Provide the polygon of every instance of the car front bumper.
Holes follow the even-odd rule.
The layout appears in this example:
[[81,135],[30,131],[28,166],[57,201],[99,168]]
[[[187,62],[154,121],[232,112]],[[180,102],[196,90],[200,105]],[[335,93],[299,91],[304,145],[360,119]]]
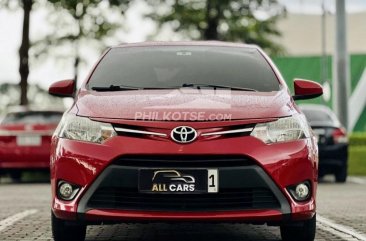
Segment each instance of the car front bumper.
[[[90,143],[54,138],[51,159],[52,209],[55,215],[59,218],[67,220],[78,220],[92,223],[107,222],[134,222],[177,221],[264,222],[282,222],[292,220],[305,220],[311,218],[315,213],[316,207],[315,203],[317,183],[317,149],[311,139],[305,139],[292,142],[268,145],[251,136],[202,141],[186,145],[181,145],[171,142],[117,136],[100,145]],[[279,202],[279,206],[243,208],[237,207],[217,210],[211,209],[168,209],[160,208],[144,209],[138,208],[91,206],[88,202],[99,186],[106,180],[114,180],[112,185],[127,183],[135,185],[137,178],[136,171],[139,167],[124,164],[122,160],[127,156],[142,156],[154,158],[161,156],[185,156],[190,155],[195,157],[220,156],[237,156],[250,161],[250,165],[226,167],[218,166],[219,172],[226,172],[227,180],[233,175],[232,171],[238,168],[243,171],[239,182],[242,187],[248,187],[252,188],[258,185],[264,185],[269,188]],[[287,191],[286,187],[305,181],[311,182],[312,192],[311,198],[304,202],[295,202]],[[73,201],[63,201],[56,196],[57,181],[64,180],[80,186],[80,190]],[[117,172],[111,176],[112,171],[116,169],[133,171],[129,173]],[[260,184],[252,179],[258,178],[265,183]],[[253,172],[259,174],[253,176]]]

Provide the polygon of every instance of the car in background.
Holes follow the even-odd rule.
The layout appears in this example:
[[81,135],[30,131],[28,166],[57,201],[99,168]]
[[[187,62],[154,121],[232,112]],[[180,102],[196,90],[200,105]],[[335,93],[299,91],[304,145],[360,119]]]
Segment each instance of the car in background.
[[20,110],[9,112],[0,123],[0,174],[9,174],[14,181],[19,181],[23,170],[36,170],[49,171],[50,161],[50,149],[51,137],[61,118],[63,113],[62,111],[55,111]]
[[334,174],[335,176],[336,182],[342,183],[346,181],[347,177],[348,161],[348,142],[347,131],[342,125],[333,111],[325,105],[304,104],[299,107],[304,113],[318,140],[319,158],[319,176],[321,177],[327,174]]

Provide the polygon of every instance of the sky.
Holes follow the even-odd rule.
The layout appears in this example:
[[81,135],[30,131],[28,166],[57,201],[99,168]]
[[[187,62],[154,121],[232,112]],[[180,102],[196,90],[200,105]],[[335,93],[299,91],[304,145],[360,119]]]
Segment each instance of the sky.
[[[22,12],[19,10],[12,10],[0,9],[0,84],[5,82],[18,83],[20,78],[18,71],[19,64],[18,51],[21,39],[22,19]],[[118,31],[115,37],[112,41],[112,45],[121,42],[135,42],[144,41],[147,35],[154,33],[155,25],[150,21],[142,19],[141,15],[148,9],[142,0],[135,0],[126,17],[125,25],[128,29]],[[74,76],[72,62],[53,58],[48,58],[44,60],[37,61],[31,65],[31,72],[29,78],[29,83],[36,83],[40,85],[44,88],[48,88],[50,84],[58,80],[71,78]],[[290,13],[315,14],[320,14],[322,11],[321,5],[323,1],[327,10],[331,12],[335,12],[335,0],[279,0],[280,3],[284,4]],[[50,27],[47,23],[47,18],[48,14],[47,10],[38,8],[32,12],[31,19],[31,26],[30,35],[32,41],[46,34]],[[88,50],[83,53],[86,53],[88,61],[80,68],[79,75],[81,80],[85,79],[92,66],[97,60],[100,54],[98,51]],[[366,0],[346,0],[346,7],[348,12],[353,12],[366,11]],[[159,39],[164,40],[164,35]]]

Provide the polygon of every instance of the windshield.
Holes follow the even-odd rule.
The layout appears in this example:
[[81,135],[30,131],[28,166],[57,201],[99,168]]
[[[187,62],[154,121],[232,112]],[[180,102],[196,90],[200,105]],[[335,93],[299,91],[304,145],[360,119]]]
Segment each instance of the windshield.
[[2,122],[2,124],[56,124],[61,120],[62,116],[63,113],[59,112],[45,111],[39,112],[32,111],[34,112],[26,112],[10,113],[6,116]]
[[206,84],[245,88],[248,88],[264,92],[275,91],[279,90],[279,82],[270,66],[258,50],[250,48],[234,47],[200,46],[150,46],[146,47],[115,48],[111,49],[99,64],[95,70],[88,83],[88,88],[91,89],[100,87],[121,86],[125,86],[141,88],[171,88],[182,87],[183,84]]

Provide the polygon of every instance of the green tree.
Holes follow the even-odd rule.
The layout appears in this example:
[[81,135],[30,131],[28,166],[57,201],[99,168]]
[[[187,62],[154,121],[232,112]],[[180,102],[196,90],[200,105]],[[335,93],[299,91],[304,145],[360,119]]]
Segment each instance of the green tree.
[[149,5],[152,6],[153,11],[147,16],[156,21],[159,25],[158,32],[167,25],[174,31],[190,39],[201,40],[216,40],[240,42],[259,45],[266,51],[272,55],[282,54],[284,51],[283,47],[273,41],[273,37],[280,36],[280,32],[276,29],[276,23],[278,19],[285,15],[285,8],[275,0],[177,0],[147,0]]
[[[83,56],[80,51],[81,46],[86,44],[94,46],[94,49],[100,50],[105,47],[105,42],[121,25],[121,13],[125,12],[129,5],[129,0],[108,0],[103,1],[97,0],[85,0],[81,1],[73,0],[47,0],[50,7],[49,23],[53,26],[53,30],[45,37],[35,43],[36,46],[35,51],[36,56],[47,55],[56,48],[62,48],[62,54],[58,57],[69,57],[73,58],[75,75],[75,81],[77,80],[77,76],[79,65],[83,60]],[[65,52],[72,53],[64,55]],[[68,51],[71,47],[72,51]]]
[[[63,99],[49,95],[48,92],[39,86],[34,84],[29,84],[27,89],[28,91],[29,100],[28,106],[36,108],[51,109],[59,109],[61,110],[65,108],[63,103]],[[19,99],[20,91],[18,85],[9,83],[0,84],[0,117],[7,112],[9,107],[18,106],[19,104]]]
[[14,2],[23,9],[23,13],[22,32],[21,45],[19,51],[19,68],[20,80],[19,84],[20,88],[20,105],[28,105],[27,92],[28,87],[29,65],[29,61],[30,39],[29,35],[30,27],[30,17],[32,9],[34,2],[33,0],[21,0],[17,1],[11,0],[2,0],[0,3],[0,7],[4,7],[11,8]]

